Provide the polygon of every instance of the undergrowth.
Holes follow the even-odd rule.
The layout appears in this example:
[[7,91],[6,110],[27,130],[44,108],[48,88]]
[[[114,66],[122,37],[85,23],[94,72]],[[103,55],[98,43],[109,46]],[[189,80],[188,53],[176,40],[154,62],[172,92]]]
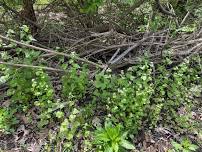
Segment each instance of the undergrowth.
[[[36,130],[44,128],[54,123],[58,126],[56,131],[50,130],[48,138],[48,142],[44,145],[44,151],[50,151],[59,148],[58,144],[63,143],[62,148],[66,151],[78,151],[74,147],[79,147],[81,151],[87,152],[97,149],[119,152],[121,148],[134,149],[134,146],[128,140],[132,141],[141,129],[146,128],[154,128],[160,123],[164,125],[172,125],[176,131],[181,132],[185,130],[196,132],[197,129],[189,117],[191,110],[194,106],[194,97],[200,95],[202,81],[200,76],[201,68],[201,56],[195,55],[187,58],[180,64],[172,62],[169,54],[165,54],[162,63],[155,65],[145,56],[135,65],[124,71],[119,74],[115,74],[109,69],[105,72],[101,71],[96,72],[94,79],[90,80],[91,73],[87,65],[77,64],[74,60],[74,53],[71,60],[66,64],[61,65],[67,72],[63,74],[60,78],[58,86],[54,86],[51,74],[41,69],[25,68],[16,68],[4,65],[0,65],[1,74],[0,83],[7,83],[9,88],[6,93],[9,98],[8,104],[0,107],[0,132],[7,134],[15,131],[20,121],[19,114],[29,117],[28,111],[35,109],[35,118],[30,118],[38,120],[34,127]],[[5,52],[1,52],[1,58],[8,60],[13,63],[17,63],[20,61],[27,64],[36,63],[43,65],[44,64],[36,59],[41,54],[30,49],[18,48],[18,51],[14,58]],[[180,108],[186,108],[186,115],[181,115],[178,113]],[[28,37],[26,42],[29,43],[30,37]],[[55,87],[59,87],[56,92]],[[112,124],[103,126],[105,124]]]

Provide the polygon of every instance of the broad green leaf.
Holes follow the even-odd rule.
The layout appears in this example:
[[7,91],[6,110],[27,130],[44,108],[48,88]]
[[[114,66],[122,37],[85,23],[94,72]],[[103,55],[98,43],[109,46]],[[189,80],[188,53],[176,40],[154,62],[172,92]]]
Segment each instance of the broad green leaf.
[[121,146],[127,149],[132,149],[130,150],[135,149],[135,146],[126,140],[122,140],[121,142]]
[[125,132],[123,133],[121,138],[123,139],[127,139],[126,138],[128,134],[128,132]]
[[120,128],[116,126],[117,127],[111,128],[113,127],[108,127],[105,129],[108,135],[111,140],[115,140],[119,135],[120,131],[119,133],[120,129]]
[[184,148],[181,146],[182,145],[174,141],[172,141],[172,144],[176,150],[182,150]]
[[191,144],[189,148],[190,150],[194,151],[199,148],[197,145]]
[[112,142],[112,147],[114,151],[114,152],[118,152],[119,150],[119,146],[117,142]]
[[96,133],[96,141],[98,141],[109,142],[110,140],[110,138],[109,138],[107,133],[105,132],[101,132],[103,133]]
[[104,151],[105,152],[113,152],[113,151],[112,147],[108,146],[107,146]]

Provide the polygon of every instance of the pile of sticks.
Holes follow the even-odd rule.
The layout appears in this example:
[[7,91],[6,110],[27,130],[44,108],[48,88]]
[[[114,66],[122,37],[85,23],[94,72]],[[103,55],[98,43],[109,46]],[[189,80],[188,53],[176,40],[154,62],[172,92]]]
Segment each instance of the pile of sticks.
[[[50,38],[49,40],[51,45],[55,40],[56,37],[63,45],[62,48],[63,48],[62,52],[49,48],[49,46],[44,44],[43,40],[29,44],[24,43],[17,40],[11,39],[0,34],[0,38],[2,41],[16,43],[19,47],[24,47],[43,52],[42,57],[45,58],[50,58],[54,56],[62,56],[67,58],[71,58],[70,53],[74,51],[79,55],[75,59],[80,63],[86,63],[93,67],[97,67],[101,69],[106,69],[108,66],[112,69],[117,69],[130,66],[136,64],[141,57],[146,53],[149,58],[152,62],[157,63],[161,62],[162,57],[165,52],[171,52],[171,56],[175,61],[181,62],[185,58],[194,54],[202,54],[202,28],[197,31],[197,32],[189,34],[180,34],[176,40],[170,36],[170,31],[169,29],[154,33],[137,33],[134,35],[128,35],[120,33],[116,31],[112,30],[102,33],[97,33],[88,31],[83,34],[83,31],[76,30],[74,35],[69,36],[68,32],[62,36],[57,34],[51,33],[55,36],[54,40]],[[56,67],[45,67],[34,65],[29,65],[9,63],[4,61],[0,58],[0,64],[3,64],[11,66],[21,67],[40,68],[52,71],[65,72],[65,71]],[[1,51],[6,50],[6,48],[0,48]],[[72,30],[66,30],[69,31],[72,33]]]

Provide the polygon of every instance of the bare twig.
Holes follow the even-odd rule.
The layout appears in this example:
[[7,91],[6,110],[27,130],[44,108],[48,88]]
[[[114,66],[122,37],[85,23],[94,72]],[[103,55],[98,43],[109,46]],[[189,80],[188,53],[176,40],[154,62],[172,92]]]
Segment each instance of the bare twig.
[[[118,54],[120,52],[121,48],[119,47],[117,50],[108,62],[108,64],[112,64],[111,63]],[[124,44],[126,40],[127,39],[123,39],[125,40],[121,43]]]
[[160,1],[161,0],[155,0],[159,10],[161,13],[172,16],[172,17],[176,17],[176,15],[171,12],[166,10],[162,5]]
[[190,14],[189,10],[187,13],[180,24],[181,27],[183,25]]

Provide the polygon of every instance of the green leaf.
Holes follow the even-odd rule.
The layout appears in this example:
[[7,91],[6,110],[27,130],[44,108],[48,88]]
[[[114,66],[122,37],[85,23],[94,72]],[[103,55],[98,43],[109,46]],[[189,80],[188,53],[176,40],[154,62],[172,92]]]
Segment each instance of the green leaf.
[[182,150],[183,149],[182,145],[174,141],[172,141],[172,144],[176,150]]
[[57,111],[56,113],[56,117],[59,118],[60,118],[64,117],[64,113],[61,111]]
[[190,150],[194,151],[199,148],[197,145],[191,144],[189,148]]
[[121,146],[127,149],[131,149],[129,150],[135,149],[135,146],[126,140],[122,140],[121,142]]
[[122,140],[126,139],[127,135],[128,137],[128,132],[124,132],[121,137]]
[[96,135],[95,140],[98,141],[109,142],[110,140],[110,138],[109,138],[107,133],[105,132],[97,132]]
[[183,149],[182,152],[191,152],[189,150],[185,149]]
[[107,146],[104,151],[105,152],[113,152],[113,151],[112,147],[108,146]]
[[76,115],[77,114],[79,113],[79,110],[75,109],[77,108],[74,108],[72,114]]
[[115,138],[119,137],[120,131],[120,125],[118,125],[115,127],[106,126],[105,129],[107,133],[111,140],[116,140],[114,139],[118,140]]
[[114,152],[118,152],[119,150],[119,146],[117,142],[112,142],[112,147],[114,151]]
[[144,75],[140,77],[142,78],[141,79],[145,81],[147,78],[147,77],[148,76]]
[[27,25],[23,25],[22,28],[27,34],[29,31],[29,27]]

